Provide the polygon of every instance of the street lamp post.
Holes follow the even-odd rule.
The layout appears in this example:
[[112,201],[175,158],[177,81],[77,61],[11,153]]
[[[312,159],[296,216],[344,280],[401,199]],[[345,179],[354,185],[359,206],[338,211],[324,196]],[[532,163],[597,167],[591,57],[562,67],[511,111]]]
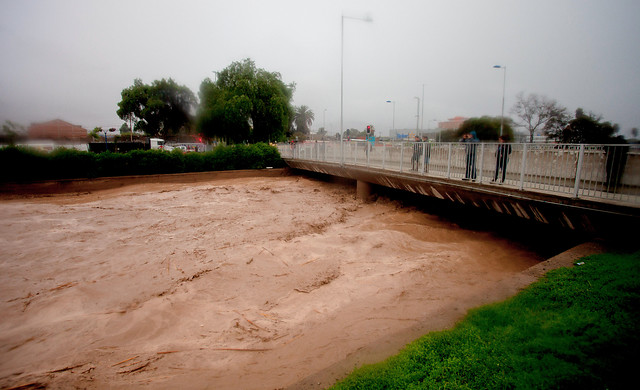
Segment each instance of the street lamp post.
[[424,130],[424,93],[425,93],[424,90],[425,84],[422,84],[422,111],[421,113],[422,117],[420,126],[421,130]]
[[392,130],[395,134],[395,101],[389,100],[387,100],[386,103],[392,103],[393,107],[392,120]]
[[417,99],[417,117],[416,132],[416,136],[418,136],[420,131],[419,123],[420,119],[420,99],[419,97],[415,97],[413,98]]
[[325,132],[325,133],[327,132],[326,125],[326,113],[327,109],[324,109],[323,112],[323,129]]
[[493,68],[499,69],[503,69],[504,73],[503,74],[503,87],[502,106],[501,121],[500,136],[504,135],[503,134],[504,116],[504,106],[505,96],[506,76],[506,66],[502,65],[494,65]]
[[367,22],[371,22],[372,18],[368,14],[365,18],[351,17],[342,15],[341,26],[341,97],[340,120],[340,130],[341,152],[341,164],[344,164],[344,155],[343,132],[343,91],[344,79],[343,75],[344,65],[344,22],[345,18],[350,19],[359,20]]

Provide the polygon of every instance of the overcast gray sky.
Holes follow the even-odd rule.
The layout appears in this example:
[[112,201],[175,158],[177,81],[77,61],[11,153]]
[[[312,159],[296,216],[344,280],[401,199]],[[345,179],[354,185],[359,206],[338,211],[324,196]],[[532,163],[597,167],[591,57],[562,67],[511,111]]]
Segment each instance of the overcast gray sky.
[[509,113],[519,92],[540,94],[556,100],[573,112],[579,106],[621,126],[623,135],[640,126],[640,0],[414,0],[376,1],[354,0],[280,0],[170,1],[148,0],[0,0],[0,121],[11,120],[23,125],[58,118],[92,129],[97,126],[119,128],[122,123],[116,114],[121,91],[139,77],[146,83],[168,77],[198,93],[201,81],[234,62],[251,57],[258,67],[281,73],[284,83],[296,82],[294,105],[307,105],[315,112],[314,130],[325,125],[331,135],[338,131],[340,119],[341,15],[356,17],[372,16],[372,23],[346,18],[344,25],[344,127],[362,129],[372,123],[380,134],[388,134],[395,115],[395,128],[416,128],[416,113],[424,111],[418,125],[424,129],[435,128],[435,122],[456,116],[501,115],[504,70],[492,68],[497,64],[506,66],[505,114]]

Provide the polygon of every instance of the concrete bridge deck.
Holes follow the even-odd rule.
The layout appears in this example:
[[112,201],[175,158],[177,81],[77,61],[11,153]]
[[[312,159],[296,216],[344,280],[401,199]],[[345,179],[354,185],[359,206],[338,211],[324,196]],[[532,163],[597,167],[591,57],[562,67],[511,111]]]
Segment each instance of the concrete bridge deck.
[[284,159],[291,168],[349,179],[356,181],[358,196],[367,198],[375,186],[383,186],[436,198],[469,206],[483,208],[497,213],[511,215],[545,224],[560,226],[570,229],[594,234],[605,233],[613,233],[619,230],[637,229],[640,221],[640,208],[636,205],[605,198],[577,198],[568,194],[541,190],[525,190],[509,184],[500,185],[480,182],[464,181],[458,178],[446,178],[424,175],[414,171],[400,172],[377,168],[291,158]]

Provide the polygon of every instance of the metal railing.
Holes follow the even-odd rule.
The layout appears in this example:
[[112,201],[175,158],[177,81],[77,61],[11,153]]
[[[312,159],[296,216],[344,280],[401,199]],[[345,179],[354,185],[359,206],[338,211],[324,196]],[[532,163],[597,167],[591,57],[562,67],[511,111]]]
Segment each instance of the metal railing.
[[506,158],[500,159],[498,155],[499,143],[446,143],[378,142],[374,144],[362,141],[328,141],[290,144],[279,144],[278,148],[283,158],[300,159],[382,169],[396,172],[442,178],[467,180],[480,183],[495,183],[526,190],[566,195],[570,197],[597,200],[617,201],[634,206],[640,205],[640,145],[551,144],[521,143],[508,144]]

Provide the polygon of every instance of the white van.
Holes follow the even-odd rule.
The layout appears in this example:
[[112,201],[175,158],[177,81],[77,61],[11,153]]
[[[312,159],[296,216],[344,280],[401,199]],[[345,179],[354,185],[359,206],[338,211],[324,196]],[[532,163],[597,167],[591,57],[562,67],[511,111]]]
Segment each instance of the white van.
[[158,149],[162,150],[164,147],[165,142],[163,139],[155,138],[149,138],[149,149]]

